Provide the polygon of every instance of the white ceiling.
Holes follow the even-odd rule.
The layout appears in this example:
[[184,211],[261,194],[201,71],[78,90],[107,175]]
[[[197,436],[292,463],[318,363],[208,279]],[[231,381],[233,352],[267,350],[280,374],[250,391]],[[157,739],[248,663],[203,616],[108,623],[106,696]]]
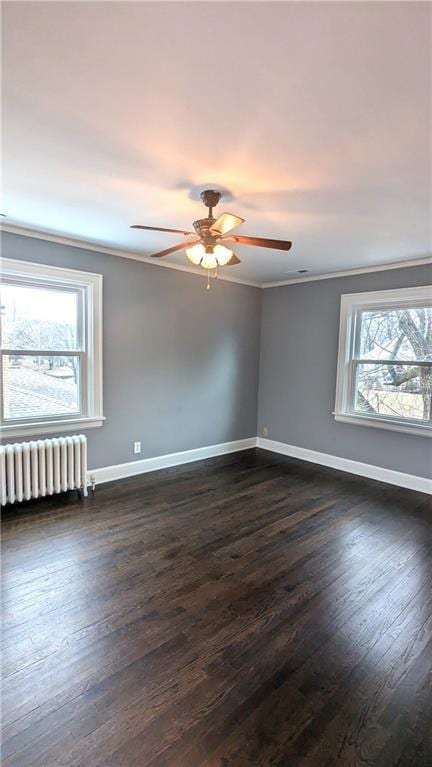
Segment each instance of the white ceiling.
[[[202,187],[219,185],[230,190],[234,198],[219,206],[247,219],[241,229],[246,234],[292,239],[294,248],[289,253],[236,246],[242,265],[230,268],[230,276],[261,282],[285,280],[301,267],[321,273],[424,257],[431,248],[430,139],[431,134],[430,3],[388,2],[285,3],[11,2],[3,3],[3,76],[4,206],[10,222],[145,255],[178,242],[178,236],[129,230],[131,223],[190,228],[192,221],[205,215],[205,209],[193,198]],[[173,263],[185,263],[185,255],[169,256]]]

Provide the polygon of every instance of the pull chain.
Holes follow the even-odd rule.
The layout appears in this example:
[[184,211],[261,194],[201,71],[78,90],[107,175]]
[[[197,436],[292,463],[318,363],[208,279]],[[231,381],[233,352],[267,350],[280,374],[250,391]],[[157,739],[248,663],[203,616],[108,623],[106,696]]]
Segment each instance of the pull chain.
[[209,290],[210,290],[210,270],[207,270],[207,275],[208,279],[207,280],[207,284],[206,289]]

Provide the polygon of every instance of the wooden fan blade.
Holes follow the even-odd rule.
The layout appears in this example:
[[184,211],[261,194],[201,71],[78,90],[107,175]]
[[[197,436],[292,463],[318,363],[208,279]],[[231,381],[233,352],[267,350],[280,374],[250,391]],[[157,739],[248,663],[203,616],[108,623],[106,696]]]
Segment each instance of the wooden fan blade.
[[234,254],[233,254],[229,261],[224,265],[226,266],[230,266],[235,265],[241,263],[241,260]]
[[190,247],[195,244],[200,242],[200,239],[190,240],[176,245],[159,252],[150,255],[153,258],[159,258],[180,250],[184,250]]
[[184,234],[184,235],[195,234],[195,232],[190,231],[167,228],[149,226],[139,225],[131,225],[130,228],[146,230],[165,232],[171,233]]
[[210,232],[214,234],[220,235],[224,235],[233,230],[246,221],[242,218],[230,213],[222,213],[215,222],[210,228]]
[[243,235],[234,235],[232,239],[241,244],[262,247],[288,251],[292,247],[292,242],[288,241],[279,240],[256,237],[247,236]]

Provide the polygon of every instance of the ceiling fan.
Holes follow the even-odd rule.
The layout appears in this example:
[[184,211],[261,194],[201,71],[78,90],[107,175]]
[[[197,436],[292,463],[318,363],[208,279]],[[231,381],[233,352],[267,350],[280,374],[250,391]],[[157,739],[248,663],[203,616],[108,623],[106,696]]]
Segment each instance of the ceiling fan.
[[177,251],[186,250],[186,256],[194,265],[198,265],[209,271],[220,266],[232,266],[240,263],[240,259],[222,243],[233,243],[288,251],[291,247],[292,243],[288,241],[240,235],[232,235],[231,232],[244,222],[244,219],[229,213],[222,213],[216,220],[213,216],[213,208],[219,203],[221,192],[214,190],[204,190],[200,195],[204,204],[208,209],[208,217],[193,222],[194,231],[139,225],[134,225],[130,228],[182,234],[186,236],[193,235],[194,239],[185,241],[156,253],[152,254],[155,259],[166,256]]

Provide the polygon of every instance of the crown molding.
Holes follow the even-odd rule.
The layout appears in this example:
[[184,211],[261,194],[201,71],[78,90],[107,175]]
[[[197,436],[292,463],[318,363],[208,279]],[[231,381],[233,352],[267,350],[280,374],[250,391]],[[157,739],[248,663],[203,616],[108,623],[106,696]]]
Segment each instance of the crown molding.
[[310,275],[306,277],[297,278],[281,281],[277,281],[265,283],[261,283],[260,287],[264,289],[314,281],[318,281],[358,275],[382,271],[432,264],[432,255],[420,258],[383,264],[340,271]]
[[[9,233],[42,240],[96,252],[147,263],[155,267],[160,267],[190,273],[207,280],[207,273],[189,266],[160,260],[156,261],[150,257],[117,249],[110,248],[95,242],[90,242],[76,238],[67,237],[44,230],[26,228],[18,225],[7,224],[2,222],[0,230]],[[258,288],[262,287],[260,283],[255,282],[219,274],[217,279],[229,282]]]
[[[92,251],[147,263],[153,266],[171,269],[193,274],[207,280],[206,274],[202,271],[189,266],[160,260],[156,261],[150,257],[118,249],[110,248],[98,243],[60,235],[46,230],[34,229],[1,222],[0,230],[10,233]],[[432,264],[432,254],[424,257],[408,260],[326,273],[316,274],[285,280],[261,283],[220,274],[217,279],[233,283],[262,289],[286,286],[307,282],[325,280],[389,270]]]

